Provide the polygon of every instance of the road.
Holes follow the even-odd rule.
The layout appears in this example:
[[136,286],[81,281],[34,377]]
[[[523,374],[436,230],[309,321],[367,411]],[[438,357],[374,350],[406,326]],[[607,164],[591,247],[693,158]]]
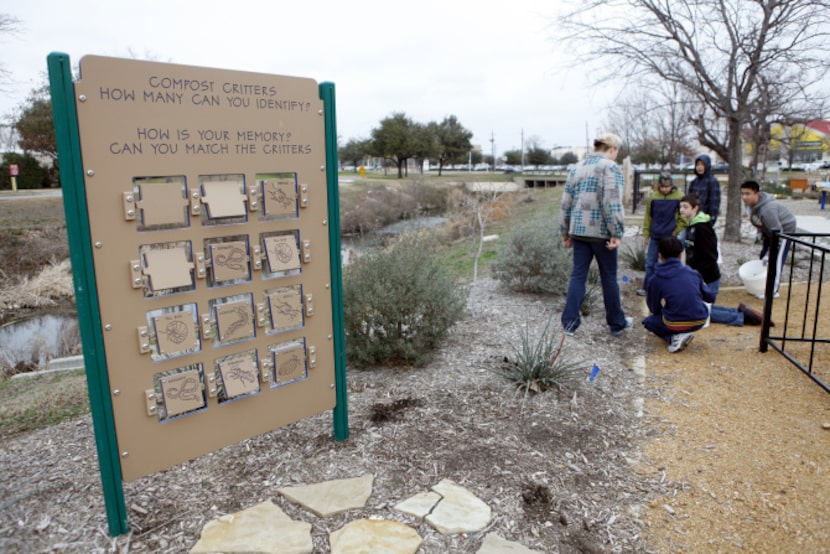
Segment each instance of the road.
[[61,196],[62,192],[62,189],[37,189],[35,190],[28,190],[15,192],[7,191],[0,192],[0,201],[33,198],[44,198]]

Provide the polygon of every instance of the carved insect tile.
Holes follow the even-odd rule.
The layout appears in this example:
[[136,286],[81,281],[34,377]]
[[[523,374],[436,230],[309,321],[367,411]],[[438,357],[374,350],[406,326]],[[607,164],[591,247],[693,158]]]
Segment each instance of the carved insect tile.
[[200,369],[190,369],[185,371],[180,371],[166,375],[158,376],[158,381],[164,406],[164,418],[170,418],[204,408],[206,403]]
[[159,356],[167,358],[199,350],[200,343],[196,328],[196,319],[195,312],[191,310],[183,310],[165,313],[151,318],[156,340],[156,346]]
[[294,343],[289,346],[281,347],[273,350],[274,368],[275,375],[274,384],[276,386],[285,385],[296,381],[305,379],[307,376],[305,348],[304,344]]
[[256,350],[237,355],[225,357],[217,361],[217,370],[222,386],[222,390],[219,396],[220,402],[229,400],[256,392],[260,390],[259,375],[256,360]]
[[300,285],[283,287],[266,292],[270,316],[270,332],[280,332],[296,328],[302,327],[304,323],[303,314],[302,289]]
[[244,300],[219,304],[215,305],[215,314],[218,339],[220,343],[230,343],[255,337],[254,316],[251,300]]
[[294,233],[264,237],[264,241],[269,270],[272,273],[289,273],[300,269],[300,258],[298,245],[296,237]]
[[209,254],[211,262],[212,276],[212,284],[218,284],[226,282],[250,281],[248,246],[247,241],[228,241],[209,244]]
[[292,178],[266,179],[261,181],[261,185],[263,204],[263,213],[265,219],[281,219],[296,218],[298,214],[297,189],[296,182],[292,175]]

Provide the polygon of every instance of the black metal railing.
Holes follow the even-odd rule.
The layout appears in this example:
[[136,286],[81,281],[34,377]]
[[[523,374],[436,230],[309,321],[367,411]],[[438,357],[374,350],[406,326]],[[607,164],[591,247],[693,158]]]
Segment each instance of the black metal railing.
[[[830,234],[797,233],[787,234],[775,231],[770,239],[769,260],[764,301],[764,320],[761,331],[760,352],[766,352],[770,346],[780,353],[826,391],[830,393],[830,386],[823,376],[830,376],[830,312],[830,291],[823,297],[825,280],[830,278],[827,261],[830,250]],[[775,261],[784,244],[788,240],[790,247],[781,270],[780,283],[787,279],[786,292],[775,298]],[[784,302],[784,319],[781,326],[771,327],[771,316],[774,302]],[[795,268],[802,263],[808,264],[798,272],[799,278],[795,279]],[[773,329],[781,332],[780,336],[771,334]]]

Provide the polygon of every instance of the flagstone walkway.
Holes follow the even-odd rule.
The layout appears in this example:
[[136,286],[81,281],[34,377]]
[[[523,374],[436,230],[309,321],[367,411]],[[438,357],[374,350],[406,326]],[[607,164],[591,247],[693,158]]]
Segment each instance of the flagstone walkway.
[[[312,554],[311,524],[293,520],[269,500],[238,512],[208,522],[202,530],[200,539],[191,550],[191,554],[254,552],[266,554]],[[417,494],[397,504],[394,510],[425,522],[443,534],[478,532],[485,529],[492,519],[492,512],[489,506],[466,489],[445,478],[428,490]],[[402,522],[383,519],[358,519],[329,534],[330,554],[354,554],[372,552],[388,554],[415,554],[423,541],[416,530]],[[302,506],[318,517],[326,518],[349,510],[363,508],[371,495],[374,475],[369,474],[357,478],[334,480],[302,486],[280,488],[279,492],[288,500]],[[540,552],[506,540],[494,533],[488,533],[476,554],[529,554]]]

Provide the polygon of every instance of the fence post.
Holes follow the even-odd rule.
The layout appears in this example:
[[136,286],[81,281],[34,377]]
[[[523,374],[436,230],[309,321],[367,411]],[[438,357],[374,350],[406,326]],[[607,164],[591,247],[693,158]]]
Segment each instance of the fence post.
[[759,349],[761,353],[767,352],[768,348],[767,340],[769,335],[773,298],[775,290],[775,283],[778,269],[777,264],[778,254],[780,247],[780,229],[773,229],[770,241],[769,249],[767,255],[767,276],[764,299],[764,306],[763,310],[764,316],[760,337],[760,342]]

